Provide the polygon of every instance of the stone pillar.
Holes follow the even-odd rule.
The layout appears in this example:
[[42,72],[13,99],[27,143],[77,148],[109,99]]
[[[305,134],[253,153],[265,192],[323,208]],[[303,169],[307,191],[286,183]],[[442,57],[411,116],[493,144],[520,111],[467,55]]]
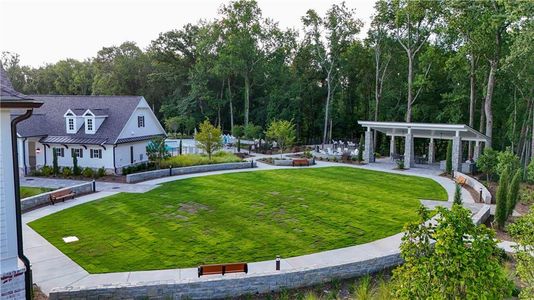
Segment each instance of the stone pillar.
[[396,155],[396,150],[395,137],[394,135],[391,136],[390,145],[390,158],[393,162],[394,158],[395,153]]
[[404,158],[404,162],[405,168],[410,168],[415,166],[414,151],[414,144],[413,146],[414,140],[412,132],[411,134],[411,129],[408,129],[408,132],[405,137],[405,145]]
[[434,140],[435,139],[431,138],[429,143],[428,154],[428,162],[429,164],[433,164],[435,161],[435,153]]
[[460,136],[457,134],[454,138],[453,136],[452,145],[452,169],[455,171],[461,171],[462,159],[462,144]]
[[369,127],[365,133],[365,149],[363,155],[364,160],[368,163],[372,163],[375,162],[374,153],[374,149],[373,134],[370,128]]
[[476,140],[475,145],[473,153],[473,160],[476,161],[477,161],[481,154],[481,150],[480,143],[481,142],[477,141]]

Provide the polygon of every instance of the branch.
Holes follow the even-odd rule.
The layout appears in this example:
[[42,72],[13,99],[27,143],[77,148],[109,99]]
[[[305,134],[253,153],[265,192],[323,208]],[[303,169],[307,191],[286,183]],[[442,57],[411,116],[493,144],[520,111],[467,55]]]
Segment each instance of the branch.
[[[412,105],[418,97],[423,87],[423,84],[418,90],[415,96],[411,102]],[[424,75],[424,79],[426,79],[432,64],[433,63],[430,63],[427,68]]]

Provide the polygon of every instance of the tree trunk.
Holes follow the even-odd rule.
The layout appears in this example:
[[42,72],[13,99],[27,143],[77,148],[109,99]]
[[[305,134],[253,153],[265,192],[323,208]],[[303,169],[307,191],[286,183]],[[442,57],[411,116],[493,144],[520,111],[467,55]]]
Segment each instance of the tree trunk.
[[231,89],[230,78],[228,78],[228,94],[229,100],[230,114],[230,118],[231,134],[233,134],[234,124],[234,123],[233,104],[232,99]]
[[[531,160],[534,159],[534,126],[534,103],[531,107],[532,113],[533,111],[532,118],[532,129],[531,146],[531,150],[530,152],[531,156],[530,158]],[[534,101],[533,99],[532,101]]]
[[411,122],[412,108],[413,94],[412,96],[413,74],[413,57],[410,50],[409,52],[408,50],[408,90],[407,105],[406,118],[406,122]]
[[486,120],[486,126],[485,133],[487,137],[488,135],[489,140],[484,147],[492,148],[492,134],[493,124],[492,105],[492,101],[493,93],[495,85],[495,78],[497,66],[497,60],[490,60],[490,71],[488,76],[488,80],[487,89],[484,108]]
[[[476,100],[476,72],[475,74],[476,67],[476,63],[475,58],[473,54],[471,54],[470,75],[470,94],[469,117],[469,126],[474,129],[474,119]],[[471,158],[473,157],[473,142],[469,142],[468,151],[468,157]]]
[[[375,104],[374,121],[378,121],[379,107],[380,102],[381,98],[381,94],[380,73],[380,52],[379,48],[375,48],[375,100]],[[374,134],[373,140],[374,148],[372,149],[376,149],[377,131],[375,129]],[[378,45],[374,47],[379,47]]]
[[330,70],[327,77],[327,97],[325,107],[324,129],[323,134],[323,142],[322,146],[323,150],[325,145],[327,141],[328,127],[329,115],[329,110],[331,94],[331,85]]
[[244,80],[245,80],[244,103],[244,126],[247,126],[249,122],[250,99],[250,85],[249,78],[248,74],[246,74]]

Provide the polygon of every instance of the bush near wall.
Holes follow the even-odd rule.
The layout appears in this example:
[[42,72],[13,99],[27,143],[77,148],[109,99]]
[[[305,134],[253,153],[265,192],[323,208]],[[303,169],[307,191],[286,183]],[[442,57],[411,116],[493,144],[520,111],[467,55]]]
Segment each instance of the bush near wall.
[[171,157],[161,162],[161,168],[178,167],[184,167],[200,165],[239,162],[243,161],[243,160],[231,153],[220,151],[222,152],[215,153],[210,161],[207,155],[199,154],[187,154]]

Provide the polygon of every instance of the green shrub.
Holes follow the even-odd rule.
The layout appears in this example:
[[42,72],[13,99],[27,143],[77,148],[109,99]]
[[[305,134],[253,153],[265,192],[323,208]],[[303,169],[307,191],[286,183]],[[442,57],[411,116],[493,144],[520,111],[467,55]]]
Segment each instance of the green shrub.
[[73,173],[76,177],[77,176],[81,174],[81,169],[78,165],[78,161],[77,156],[74,152],[72,152],[73,156],[72,155],[73,163]]
[[97,170],[97,175],[98,177],[102,177],[106,175],[106,171],[104,167],[102,167]]
[[462,200],[461,187],[459,184],[456,184],[455,187],[454,203],[460,205],[462,204]]
[[497,164],[496,169],[497,173],[499,176],[508,168],[510,173],[508,174],[515,174],[515,171],[519,169],[520,165],[520,160],[509,148],[504,151],[498,153],[497,156]]
[[445,172],[450,175],[452,175],[453,166],[452,165],[452,143],[450,140],[448,143],[446,155],[446,168]]
[[397,161],[396,159],[397,168],[401,170],[405,169],[405,167],[404,160],[400,159],[398,159]]
[[58,165],[58,157],[56,152],[54,148],[52,148],[53,156],[53,174],[55,175],[59,174],[60,169]]
[[72,175],[73,173],[71,168],[69,167],[63,167],[63,168],[62,172],[63,176],[68,177]]
[[49,166],[46,165],[41,168],[41,172],[43,176],[49,176],[53,174],[53,168]]
[[513,211],[514,210],[517,203],[519,197],[519,193],[521,178],[521,170],[517,170],[514,175],[510,184],[508,193],[507,198],[507,214],[508,216],[512,215]]
[[214,164],[220,163],[241,162],[242,160],[233,154],[222,151],[216,153],[212,155],[211,162],[207,155],[201,154],[186,154],[178,156],[168,158],[161,162],[161,168],[176,167],[182,167],[199,165]]
[[311,159],[313,156],[310,150],[306,150],[305,152],[304,150],[303,156],[306,158]]
[[496,203],[495,220],[499,228],[504,228],[505,223],[507,219],[507,208],[508,188],[509,176],[508,169],[505,169],[503,173],[501,174],[497,191],[496,199]]
[[490,148],[485,148],[483,153],[478,159],[476,163],[476,165],[477,169],[486,174],[486,180],[489,181],[489,180],[496,171],[497,161],[498,163],[497,155],[497,151],[494,150]]
[[82,174],[84,177],[91,178],[94,176],[94,172],[92,168],[87,167],[83,169]]
[[534,183],[534,159],[532,159],[528,165],[527,170],[527,179],[529,183]]

